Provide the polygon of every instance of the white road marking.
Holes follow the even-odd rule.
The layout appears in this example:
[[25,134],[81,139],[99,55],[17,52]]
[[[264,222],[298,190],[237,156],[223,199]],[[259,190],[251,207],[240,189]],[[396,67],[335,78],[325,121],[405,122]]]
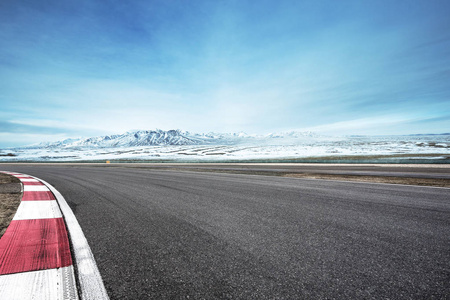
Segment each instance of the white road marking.
[[49,191],[49,189],[44,185],[24,185],[24,192],[31,191]]
[[73,266],[63,267],[63,268],[26,272],[13,274],[3,275],[0,276],[0,289],[2,299],[14,300],[33,299],[40,299],[57,300],[62,299],[66,300],[73,299],[78,299],[74,275]]
[[25,182],[39,182],[38,180],[31,178],[21,178],[20,181]]
[[48,201],[22,201],[19,206],[13,220],[41,219],[56,218],[61,218],[62,216],[60,209],[56,200],[52,200]]
[[72,253],[74,258],[74,263],[77,267],[78,271],[77,275],[80,291],[80,298],[83,300],[89,300],[94,299],[105,300],[109,299],[108,295],[105,288],[99,271],[92,252],[89,246],[86,238],[75,216],[63,196],[50,184],[42,180],[39,181],[43,182],[50,189],[55,196],[57,200],[64,217],[68,231],[69,231],[70,239],[73,249]]

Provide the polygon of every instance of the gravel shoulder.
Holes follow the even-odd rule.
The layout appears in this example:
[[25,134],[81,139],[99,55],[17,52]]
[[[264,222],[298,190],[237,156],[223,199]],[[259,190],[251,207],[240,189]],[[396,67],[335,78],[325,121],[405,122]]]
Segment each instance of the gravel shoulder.
[[6,174],[0,173],[0,238],[1,238],[9,225],[15,214],[20,203],[22,195],[22,189],[20,181],[16,177]]

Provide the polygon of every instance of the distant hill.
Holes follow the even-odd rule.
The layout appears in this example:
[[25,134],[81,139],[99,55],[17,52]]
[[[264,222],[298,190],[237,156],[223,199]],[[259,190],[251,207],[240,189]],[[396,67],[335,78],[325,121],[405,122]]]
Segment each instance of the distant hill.
[[266,135],[249,135],[243,132],[235,133],[191,133],[187,131],[175,130],[164,131],[156,128],[156,130],[141,130],[128,132],[121,134],[94,137],[79,139],[67,139],[62,141],[52,142],[45,142],[28,146],[23,148],[70,148],[85,147],[89,148],[118,147],[146,146],[169,145],[191,145],[224,144],[232,144],[244,141],[255,140],[288,139],[313,138],[319,136],[311,132],[301,132],[295,131],[280,133],[273,133]]
[[450,133],[442,133],[440,134],[411,134],[408,136],[437,136],[446,135],[450,135]]

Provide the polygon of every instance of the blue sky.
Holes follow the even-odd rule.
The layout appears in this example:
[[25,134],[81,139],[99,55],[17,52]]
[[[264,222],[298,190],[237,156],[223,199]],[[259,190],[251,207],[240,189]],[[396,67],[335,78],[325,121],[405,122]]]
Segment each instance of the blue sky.
[[259,134],[292,130],[310,130],[329,135],[354,134],[450,133],[450,1],[419,0],[403,1],[317,1],[118,1],[96,0],[38,1],[4,0],[0,5],[0,147],[9,147],[73,137],[118,133],[138,129],[179,129],[197,132],[214,131],[220,132],[241,131]]

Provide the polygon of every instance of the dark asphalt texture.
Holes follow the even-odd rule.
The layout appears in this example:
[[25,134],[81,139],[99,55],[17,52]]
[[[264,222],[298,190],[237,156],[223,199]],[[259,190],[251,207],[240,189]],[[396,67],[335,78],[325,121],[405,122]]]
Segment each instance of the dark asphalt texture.
[[[351,164],[202,164],[144,164],[147,168],[151,168],[163,170],[166,169],[191,170],[195,169],[200,170],[243,172],[253,172],[259,175],[275,173],[288,173],[342,175],[365,176],[378,176],[399,177],[422,178],[437,178],[450,179],[450,169],[448,164],[445,164],[432,167],[425,165],[397,165],[375,164],[371,165]],[[140,164],[123,164],[129,167],[139,167]],[[112,166],[119,165],[114,163]]]
[[388,299],[450,299],[450,189],[395,185],[331,181],[234,174],[205,173],[156,170],[141,168],[23,165],[0,165],[1,170],[21,172],[39,177],[55,186],[64,196],[73,210],[89,242],[111,299]]

